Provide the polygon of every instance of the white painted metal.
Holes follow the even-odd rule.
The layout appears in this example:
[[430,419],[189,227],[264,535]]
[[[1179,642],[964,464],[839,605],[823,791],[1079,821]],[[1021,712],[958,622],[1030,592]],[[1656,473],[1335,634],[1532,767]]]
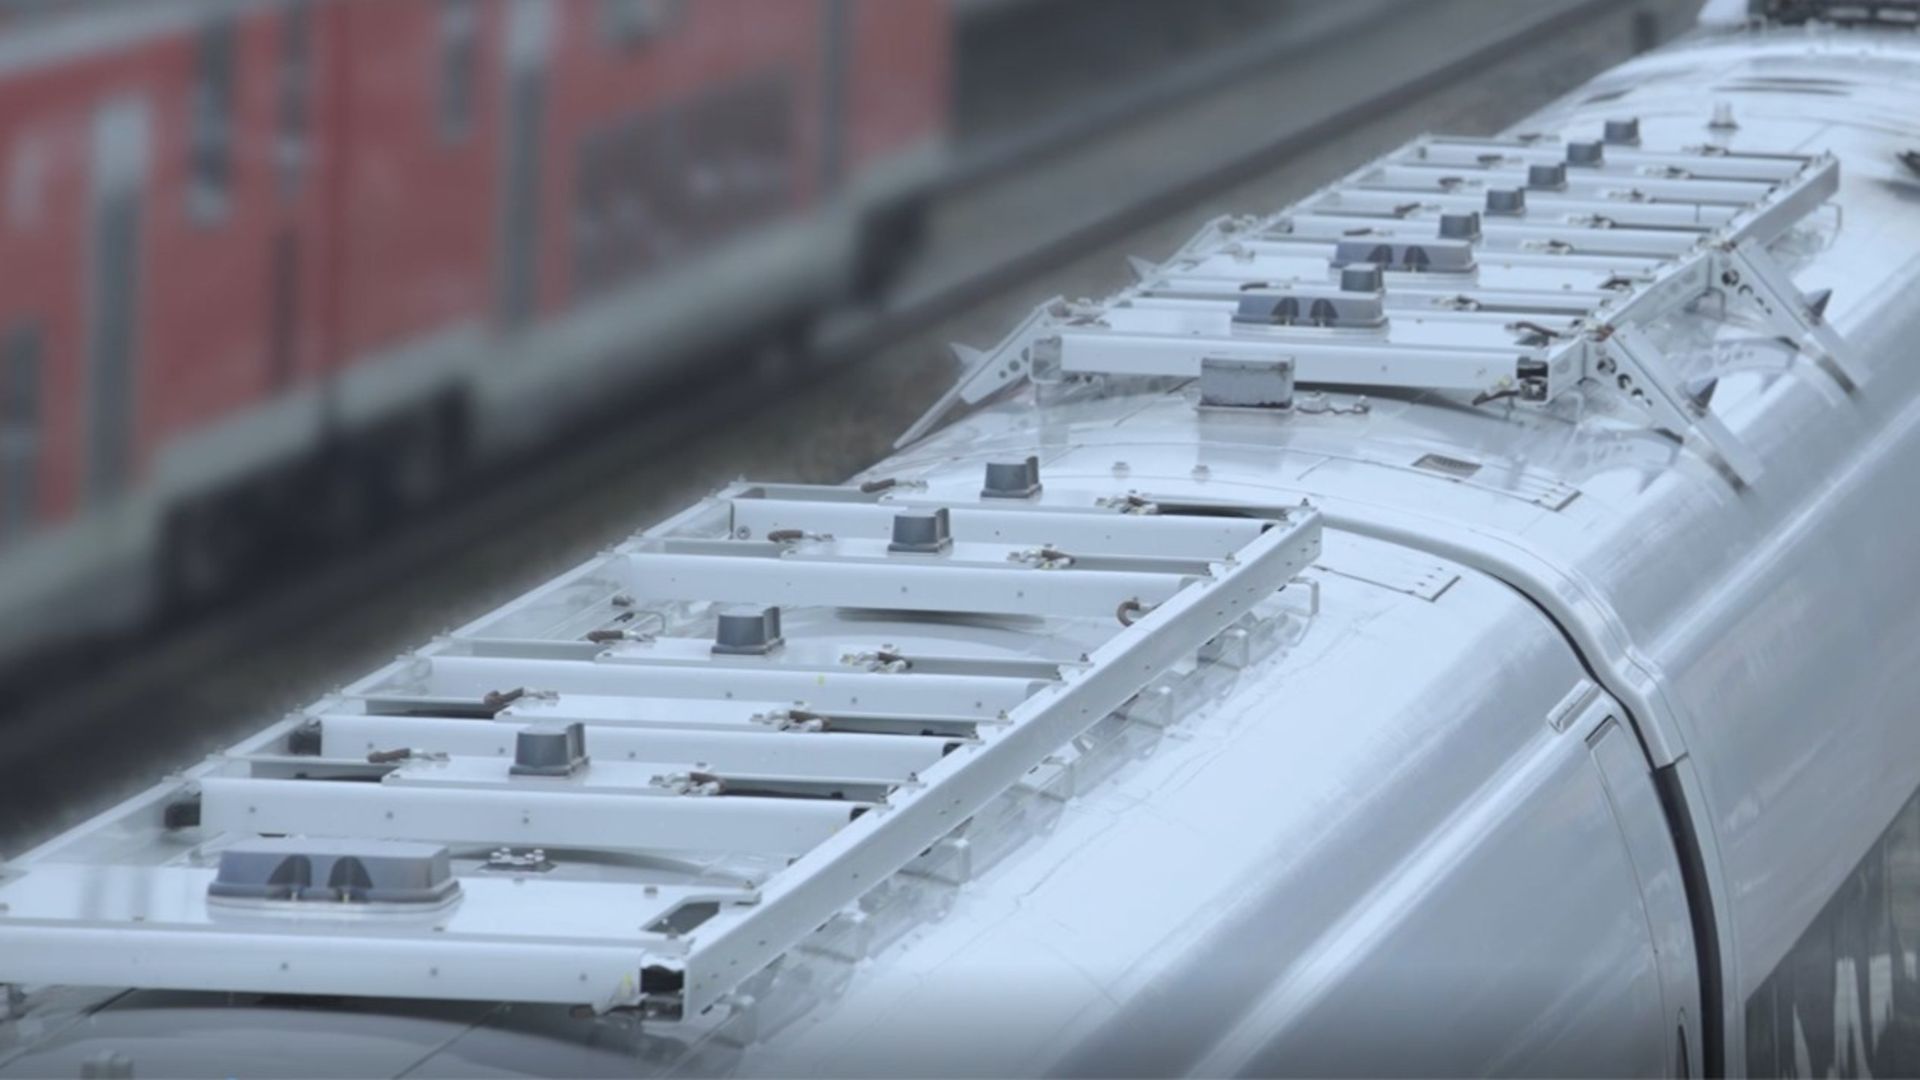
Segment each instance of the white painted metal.
[[[608,553],[580,576],[604,585],[572,606],[599,610],[599,624],[660,628],[690,621],[685,604],[777,603],[795,640],[763,655],[715,655],[711,617],[703,639],[642,631],[555,658],[579,633],[569,616],[506,639],[486,631],[512,615],[491,616],[317,708],[273,744],[242,746],[169,786],[198,809],[186,866],[127,864],[112,846],[76,865],[16,861],[0,892],[0,979],[313,994],[346,992],[347,971],[377,969],[368,943],[332,941],[344,925],[394,949],[395,969],[360,992],[704,1011],[971,819],[1047,759],[1176,668],[1234,654],[1256,612],[1320,554],[1318,515],[1299,507],[1272,521],[1128,517],[1115,510],[961,510],[961,539],[939,554],[892,552],[874,535],[902,509],[847,503],[848,490],[784,491],[777,504],[744,485],[711,500],[720,534],[665,528]],[[262,835],[426,841],[448,846],[464,890],[451,912],[388,913],[323,901],[285,901],[227,920],[207,896],[209,859],[234,838]],[[899,611],[907,625],[931,612],[1036,624],[1088,645],[1052,660],[901,644],[838,616],[843,609]],[[643,871],[664,856],[742,876],[757,886],[722,893],[692,941],[651,925],[690,901],[684,889],[666,894]],[[587,720],[589,761],[569,776],[517,775],[510,747],[537,721]],[[528,904],[509,939],[495,940],[502,916],[467,894],[494,889],[496,847],[556,870],[508,865]],[[604,933],[554,907],[573,895],[641,932]],[[104,908],[77,897],[75,882],[110,882],[129,902]],[[751,538],[755,519],[798,532],[791,544]],[[614,867],[637,855],[628,873],[562,871],[573,864]],[[821,643],[803,621],[812,609],[834,632]],[[128,807],[126,818],[146,818],[151,803]]]
[[[503,790],[432,790],[390,782],[374,784],[209,777],[201,779],[203,827],[225,833],[415,839],[445,844],[503,844],[586,850],[691,851],[796,855],[812,848],[849,822],[849,808],[843,804],[788,800],[682,798],[671,793],[603,795],[584,791],[538,790],[538,779],[502,786]],[[165,972],[153,972],[150,985],[169,986]],[[576,995],[578,1001],[608,1000],[599,994]],[[514,998],[511,988],[499,987],[497,997]]]
[[[1622,194],[1603,184],[1632,181],[1633,206],[1651,197],[1695,220],[1723,209],[1706,230],[1639,230],[1597,214],[1535,222],[1531,215],[1486,218],[1473,245],[1477,262],[1462,272],[1404,273],[1385,266],[1387,322],[1379,329],[1240,325],[1233,320],[1234,306],[1250,293],[1294,293],[1325,278],[1333,245],[1346,240],[1410,242],[1437,237],[1433,218],[1418,199],[1362,222],[1325,213],[1351,193],[1363,199],[1383,186],[1459,191],[1526,186],[1526,164],[1561,161],[1560,140],[1454,140],[1425,138],[1310,201],[1317,212],[1275,215],[1251,229],[1213,227],[1182,248],[1167,270],[1136,266],[1139,284],[1101,303],[1043,303],[1000,345],[980,356],[958,386],[901,439],[917,438],[956,401],[977,401],[1021,379],[1102,376],[1196,378],[1205,359],[1287,364],[1295,383],[1464,392],[1476,403],[1509,398],[1545,407],[1584,384],[1619,393],[1646,410],[1653,427],[1698,443],[1744,484],[1757,479],[1759,462],[1710,411],[1709,394],[1688,394],[1657,352],[1635,347],[1637,327],[1724,288],[1820,351],[1849,387],[1858,383],[1858,365],[1775,267],[1764,247],[1838,190],[1839,165],[1832,157],[1712,152],[1619,151],[1602,166],[1571,168],[1567,187],[1589,204]],[[1567,305],[1567,289],[1535,280],[1540,271],[1576,266],[1606,273],[1584,307]],[[1221,253],[1251,264],[1228,276],[1192,274]],[[1494,293],[1481,293],[1482,262],[1492,275],[1519,272]],[[1540,313],[1517,321],[1502,309]]]
[[[952,744],[947,739],[842,733],[829,742],[809,733],[756,730],[764,725],[743,725],[746,730],[698,732],[652,729],[640,730],[624,725],[593,723],[586,731],[596,760],[670,762],[714,772],[769,773],[781,770],[791,775],[826,776],[848,775],[904,778],[936,762]],[[328,712],[315,717],[322,724],[322,757],[363,759],[369,753],[401,748],[468,758],[512,758],[516,734],[524,725],[510,719],[492,725],[473,721],[412,717],[383,717]]]
[[[1899,150],[1920,146],[1920,40],[1798,31],[1707,39],[1635,62],[1528,124],[1580,139],[1617,114],[1641,117],[1642,143],[1565,194],[1529,194],[1528,228],[1687,227],[1691,254],[1610,285],[1614,257],[1482,251],[1474,281],[1394,274],[1388,310],[1421,344],[1507,321],[1591,320],[1588,335],[1550,343],[1587,375],[1536,408],[1468,406],[1452,391],[1301,394],[1291,414],[1195,409],[1191,386],[1112,379],[1069,381],[1056,369],[876,467],[875,490],[738,487],[396,662],[12,865],[8,892],[46,919],[0,916],[0,962],[25,957],[16,977],[136,983],[131,941],[187,986],[280,985],[272,960],[340,994],[435,992],[430,968],[497,986],[510,959],[516,996],[684,1010],[673,1025],[656,1011],[630,1061],[754,1076],[1195,1072],[1737,1073],[1808,1036],[1807,1063],[1827,1069],[1823,1048],[1884,1064],[1913,1029],[1912,907],[1844,936],[1822,916],[1920,786],[1920,562],[1906,556],[1920,521],[1906,492],[1920,469],[1919,228]],[[467,898],[444,930],[128,925],[134,914],[193,912],[222,839],[159,825],[163,805],[206,778],[285,791],[290,737],[318,718],[322,758],[352,767],[367,753],[410,748],[395,773],[446,773],[489,794],[520,725],[579,718],[596,764],[625,792],[673,764],[744,783],[850,782],[874,807],[790,864],[779,855],[549,851],[550,875],[484,870],[485,844],[456,858]],[[639,566],[756,567],[752,590],[803,588],[767,570],[880,566],[893,586],[960,592],[945,575],[894,575],[927,557],[876,554],[899,510],[951,506],[958,564],[998,557],[990,581],[1070,574],[1006,558],[1036,549],[1205,560],[1211,573],[1118,637],[1111,613],[1066,617],[840,608],[786,611],[787,646],[764,662],[694,655],[713,608],[702,600],[653,601]],[[1030,349],[1053,335],[1178,337],[1253,281],[1327,280],[1325,242],[1286,242],[1287,213],[1209,225],[1166,264],[1144,266],[1123,327],[1094,325],[1117,302],[1056,302],[978,361],[954,401],[981,402],[1024,381]],[[1302,213],[1395,213],[1420,224],[1474,206],[1480,153],[1559,159],[1564,143],[1518,135],[1460,145],[1424,140],[1442,164],[1387,166],[1420,189],[1369,186],[1372,167],[1308,201]],[[274,1011],[132,994],[0,1069],[42,1073],[65,1049],[95,1045],[184,1005],[230,1008],[234,1032],[285,1028]],[[1324,514],[1311,587],[1254,605],[1251,619],[1206,604],[1229,576],[1265,567],[1247,545],[1281,542]],[[292,1028],[366,1047],[426,1001],[307,1012]],[[562,1040],[516,1032],[508,1072],[558,1071],[546,1049],[601,1039],[606,1023],[521,1008]],[[454,1046],[491,1024],[456,1014],[390,1070],[470,1064]],[[982,500],[982,465],[1039,458],[1043,490],[1026,500]],[[1655,154],[1722,145],[1743,176],[1663,176]],[[1744,202],[1788,153],[1813,162],[1756,214]],[[703,894],[718,906],[677,936],[644,928]],[[619,795],[618,807],[751,799],[745,795]],[[661,540],[739,543],[742,557],[665,553]],[[61,992],[29,987],[30,1017],[74,1016]],[[1633,375],[1649,405],[1632,404],[1596,376]],[[630,994],[625,979],[646,962],[674,977]],[[1775,997],[1796,987],[1860,989],[1809,1003]],[[1644,194],[1739,195],[1739,203],[1616,198]],[[1713,129],[1715,99],[1731,99],[1738,129]],[[1681,427],[1712,465],[1649,427]],[[601,998],[572,998],[559,985],[587,974]],[[725,1059],[688,1058],[724,1028]],[[210,935],[226,943],[211,967],[192,946]],[[1823,317],[1803,294],[1834,289]]]

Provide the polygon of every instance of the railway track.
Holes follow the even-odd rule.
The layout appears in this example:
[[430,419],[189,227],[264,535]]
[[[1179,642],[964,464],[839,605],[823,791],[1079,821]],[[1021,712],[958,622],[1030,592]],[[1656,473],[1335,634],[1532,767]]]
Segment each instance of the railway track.
[[973,184],[948,190],[932,216],[929,259],[882,309],[834,320],[816,333],[803,379],[791,379],[778,359],[759,377],[690,377],[655,394],[662,407],[612,410],[572,441],[489,476],[446,507],[345,558],[310,568],[186,627],[97,650],[60,677],[10,693],[0,771],[0,851],[14,850],[195,759],[393,653],[483,610],[737,475],[834,483],[875,458],[950,380],[944,340],[996,338],[1012,313],[1053,292],[1096,293],[1113,286],[1114,249],[1162,250],[1222,207],[1274,206],[1337,177],[1347,166],[1426,128],[1494,131],[1686,21],[1686,0],[1502,2],[1415,5],[1359,35],[1348,31],[1291,52],[1282,47],[1218,86],[1195,77],[1126,125],[1058,133],[1056,144],[1031,143],[1019,164],[980,170]]

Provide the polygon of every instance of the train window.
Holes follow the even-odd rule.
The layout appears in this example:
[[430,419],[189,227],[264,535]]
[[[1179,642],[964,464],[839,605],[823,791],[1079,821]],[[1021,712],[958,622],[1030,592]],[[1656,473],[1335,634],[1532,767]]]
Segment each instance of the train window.
[[472,130],[473,124],[478,55],[478,12],[473,0],[442,0],[440,16],[441,49],[439,106],[440,110],[439,125],[442,138],[448,141],[463,140]]
[[603,40],[618,47],[631,49],[670,31],[683,15],[686,0],[600,0],[599,25]]
[[696,241],[718,240],[775,217],[791,205],[794,149],[791,119],[794,90],[787,78],[767,75],[709,91],[693,104],[687,123],[687,204],[678,211]]
[[1915,793],[1746,1003],[1746,1073],[1752,1076],[1920,1076],[1920,792]]
[[277,156],[283,194],[290,197],[298,193],[307,164],[311,69],[310,57],[311,13],[308,0],[295,0],[283,15],[279,80]]
[[616,123],[588,134],[579,145],[574,209],[574,272],[572,281],[575,298],[586,298],[639,277],[676,252],[685,236],[677,230],[685,224],[690,179],[683,142],[685,119],[670,109],[657,112],[630,115]]
[[523,4],[512,7],[506,31],[505,54],[507,59],[502,110],[502,181],[499,217],[499,256],[496,266],[496,312],[502,326],[521,327],[531,320],[538,307],[541,272],[541,198],[552,27],[550,9],[541,5]]
[[596,131],[588,134],[581,140],[577,151],[576,186],[573,212],[574,286],[583,293],[595,291],[609,276],[607,243],[611,180],[609,166],[613,145],[607,133]]
[[86,347],[86,493],[92,502],[120,495],[128,479],[133,455],[136,399],[141,243],[147,144],[146,113],[137,101],[107,103],[96,115],[93,158],[95,173],[88,221]]
[[231,184],[235,83],[235,30],[231,16],[208,23],[201,32],[197,60],[197,74],[192,93],[188,197],[190,214],[197,220],[208,221],[224,216]]
[[42,337],[37,325],[23,324],[13,327],[0,341],[0,539],[20,534],[32,523],[38,492],[37,481],[41,451],[41,393]]

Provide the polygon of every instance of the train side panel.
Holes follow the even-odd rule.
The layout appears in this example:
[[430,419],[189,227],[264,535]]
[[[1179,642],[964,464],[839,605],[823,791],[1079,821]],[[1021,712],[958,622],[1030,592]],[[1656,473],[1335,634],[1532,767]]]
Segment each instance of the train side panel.
[[943,129],[949,104],[952,58],[944,13],[937,5],[891,3],[886,0],[842,0],[851,6],[849,73],[850,161],[855,168],[883,167],[889,155],[917,150],[929,143],[928,133]]
[[[317,437],[318,414],[307,398],[326,370],[329,341],[323,331],[333,253],[326,215],[331,158],[316,136],[335,120],[322,75],[337,47],[311,7],[252,8],[202,23],[192,33],[153,44],[154,143],[153,176],[140,195],[148,223],[141,247],[131,254],[144,268],[142,300],[130,329],[141,355],[141,376],[132,383],[145,414],[143,495],[214,487],[296,454]],[[299,408],[262,408],[280,400]]]
[[[1737,287],[1645,328],[1663,363],[1688,380],[1712,379],[1711,410],[1760,457],[1761,473],[1742,484],[1712,462],[1698,439],[1677,443],[1618,422],[1601,390],[1587,401],[1598,417],[1436,409],[1412,399],[1266,426],[1200,414],[1188,400],[1134,400],[1125,414],[1098,403],[1048,403],[1047,467],[1125,462],[1130,484],[1147,496],[1195,494],[1186,477],[1211,475],[1210,498],[1233,500],[1262,473],[1286,477],[1285,496],[1309,498],[1343,526],[1470,563],[1526,592],[1562,625],[1659,765],[1699,936],[1710,1060],[1730,1070],[1911,1071],[1920,1061],[1914,900],[1895,891],[1920,862],[1911,815],[1920,780],[1920,726],[1913,723],[1920,572],[1906,552],[1917,522],[1905,492],[1920,462],[1920,374],[1904,361],[1920,323],[1910,298],[1920,244],[1910,213],[1920,182],[1900,156],[1920,138],[1910,107],[1920,78],[1913,35],[1798,31],[1698,40],[1629,66],[1517,128],[1595,138],[1607,118],[1637,116],[1648,147],[1675,148],[1722,141],[1738,152],[1836,155],[1841,167],[1838,197],[1783,236],[1770,250],[1804,296],[1835,289],[1826,317],[1867,374],[1851,392],[1819,358],[1785,347]],[[903,476],[960,454],[1014,459],[1035,449],[1003,409],[970,418],[892,467]],[[1438,481],[1418,463],[1428,451],[1467,463],[1479,482]],[[1712,127],[1716,96],[1732,100],[1737,128]],[[1205,271],[1230,276],[1231,258]],[[1625,184],[1614,198],[1641,202]]]
[[0,130],[6,149],[4,236],[11,257],[0,263],[0,299],[5,311],[4,385],[0,385],[0,405],[5,417],[5,475],[0,480],[0,499],[4,506],[4,536],[15,545],[38,526],[71,519],[80,509],[82,369],[76,359],[89,342],[82,307],[91,142],[96,96],[90,91],[97,74],[86,70],[52,69],[16,77],[21,93],[0,95]]
[[[1316,573],[1320,608],[1281,657],[1223,700],[1193,703],[1190,715],[1100,785],[1080,791],[1053,823],[955,896],[952,911],[863,968],[844,997],[813,1020],[748,1051],[749,1075],[1162,1075],[1663,1074],[1698,1049],[1691,965],[1662,966],[1670,952],[1691,958],[1683,897],[1644,755],[1555,629],[1526,600],[1495,580],[1396,546],[1330,533]],[[981,455],[964,454],[918,475],[940,499],[979,485]],[[1061,462],[1047,470],[1049,490],[1099,491],[1116,483],[1109,472]],[[1219,495],[1218,489],[1161,473],[1151,450],[1130,462],[1165,494]],[[1235,487],[1252,498],[1275,489],[1246,477]],[[1423,577],[1448,586],[1407,591]]]
[[684,267],[734,235],[790,216],[819,199],[824,124],[840,120],[823,116],[825,70],[823,4],[810,2],[771,6],[725,1],[673,6],[645,29],[623,33],[586,6],[562,6],[557,12],[566,55],[579,59],[558,75],[555,121],[544,135],[542,215],[567,226],[547,231],[542,256],[545,307],[554,309]]
[[1699,809],[1710,823],[1722,907],[1729,1069],[1757,1074],[1907,1072],[1920,1065],[1920,981],[1916,976],[1915,899],[1894,889],[1918,857],[1910,819],[1920,790],[1920,731],[1911,706],[1920,693],[1920,566],[1909,554],[1918,519],[1905,492],[1920,463],[1920,378],[1907,360],[1920,325],[1910,294],[1920,236],[1910,213],[1920,185],[1896,154],[1920,139],[1920,124],[1900,109],[1920,92],[1920,53],[1911,37],[1833,34],[1711,41],[1628,67],[1594,89],[1648,88],[1571,114],[1593,124],[1602,110],[1647,112],[1651,131],[1706,117],[1701,99],[1726,101],[1740,125],[1732,145],[1781,150],[1829,149],[1841,158],[1840,215],[1815,221],[1774,247],[1803,293],[1833,288],[1829,317],[1869,375],[1855,393],[1843,393],[1810,357],[1751,343],[1756,327],[1735,323],[1704,350],[1677,333],[1671,350],[1681,363],[1719,364],[1738,431],[1765,454],[1767,474],[1738,497],[1671,476],[1649,493],[1658,526],[1618,537],[1589,556],[1655,669],[1664,672],[1686,776],[1697,777]]
[[337,215],[338,344],[332,363],[346,368],[395,345],[488,316],[496,268],[500,114],[503,104],[505,9],[499,4],[466,4],[328,5],[321,12],[344,54],[328,67],[336,113],[328,133],[332,156],[325,169]]

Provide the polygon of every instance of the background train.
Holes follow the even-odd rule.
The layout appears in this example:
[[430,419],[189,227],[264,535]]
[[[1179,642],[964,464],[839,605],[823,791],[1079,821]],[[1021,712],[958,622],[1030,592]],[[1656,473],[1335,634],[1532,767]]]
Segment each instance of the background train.
[[604,409],[627,389],[700,351],[790,347],[835,307],[874,299],[912,251],[927,195],[946,158],[950,19],[944,3],[876,0],[434,0],[384,4],[332,0],[171,0],[165,3],[45,4],[9,10],[0,40],[0,657],[217,597],[274,554],[348,543],[381,521],[432,502],[462,469],[533,445]]

